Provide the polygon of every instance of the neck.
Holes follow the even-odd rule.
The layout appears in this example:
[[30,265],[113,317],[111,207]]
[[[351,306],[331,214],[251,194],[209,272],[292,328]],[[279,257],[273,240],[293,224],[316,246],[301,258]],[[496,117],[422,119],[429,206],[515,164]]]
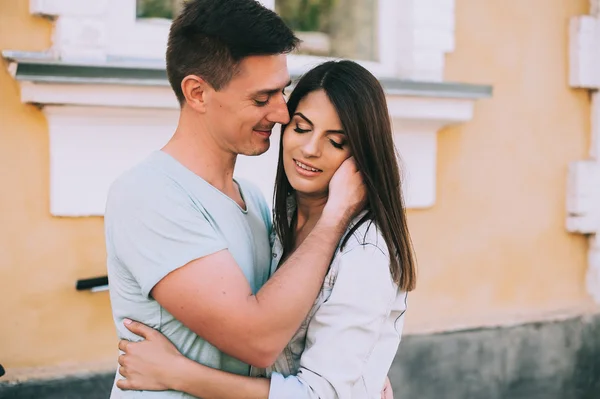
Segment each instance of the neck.
[[307,195],[296,191],[297,211],[297,229],[302,229],[305,225],[316,224],[316,222],[320,217],[327,202],[328,196],[327,194],[317,196]]
[[177,128],[173,136],[162,150],[172,156],[183,165],[219,190],[226,193],[233,190],[233,176],[237,155],[226,150],[213,139],[204,123],[191,115],[182,110]]

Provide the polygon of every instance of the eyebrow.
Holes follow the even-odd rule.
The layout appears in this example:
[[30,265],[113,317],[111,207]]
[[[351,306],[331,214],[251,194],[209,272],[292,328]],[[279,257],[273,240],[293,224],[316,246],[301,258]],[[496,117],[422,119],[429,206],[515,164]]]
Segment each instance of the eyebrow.
[[[305,120],[307,123],[314,127],[314,123],[308,118],[303,114],[301,112],[297,112],[293,115],[296,116],[298,116]],[[328,133],[334,133],[341,134],[345,135],[345,132],[342,130],[327,130]]]
[[254,95],[269,95],[269,96],[280,92],[291,85],[293,81],[289,80],[285,86],[272,89],[266,89],[255,92]]

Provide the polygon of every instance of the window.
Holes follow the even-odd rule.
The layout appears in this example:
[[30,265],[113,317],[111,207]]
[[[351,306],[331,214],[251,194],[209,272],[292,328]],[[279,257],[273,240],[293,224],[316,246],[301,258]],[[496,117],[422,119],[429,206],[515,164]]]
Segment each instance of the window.
[[[399,0],[259,0],[267,7],[275,10],[295,32],[302,42],[298,50],[288,57],[288,66],[292,74],[301,74],[327,59],[346,58],[356,60],[379,77],[396,76],[397,31],[398,17],[401,7]],[[134,6],[135,37],[124,44],[122,33],[115,33],[113,53],[120,56],[132,55],[146,58],[154,56],[163,56],[168,32],[168,21],[179,13],[185,0],[125,0]],[[124,0],[110,0],[116,3]],[[114,18],[123,18],[120,14]]]
[[276,0],[275,7],[277,12],[302,41],[298,53],[303,54],[321,56],[330,56],[338,58],[348,58],[358,60],[379,61],[377,21],[378,7],[378,0]]
[[136,14],[137,18],[156,18],[173,19],[181,10],[183,4],[183,0],[136,0]]
[[[275,0],[275,10],[296,33],[302,41],[297,54],[375,61],[379,60],[377,21],[378,7],[378,0]],[[181,11],[184,0],[136,0],[136,18],[147,19],[155,18],[172,19]]]

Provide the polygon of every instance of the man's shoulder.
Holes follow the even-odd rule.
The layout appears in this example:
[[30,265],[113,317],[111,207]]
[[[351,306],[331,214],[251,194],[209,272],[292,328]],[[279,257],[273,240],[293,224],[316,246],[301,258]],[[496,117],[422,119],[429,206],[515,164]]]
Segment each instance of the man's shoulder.
[[126,208],[132,206],[137,208],[142,207],[149,207],[154,208],[162,206],[160,205],[168,206],[174,202],[180,202],[187,197],[186,193],[181,184],[161,164],[159,159],[158,161],[155,153],[125,171],[113,181],[109,187],[107,197],[106,212],[110,213],[111,209],[116,209]]
[[151,155],[140,161],[122,172],[112,183],[110,187],[110,192],[122,190],[128,188],[144,188],[152,185],[155,181],[164,179],[166,175],[160,171],[160,164],[158,163],[156,154],[151,154]]

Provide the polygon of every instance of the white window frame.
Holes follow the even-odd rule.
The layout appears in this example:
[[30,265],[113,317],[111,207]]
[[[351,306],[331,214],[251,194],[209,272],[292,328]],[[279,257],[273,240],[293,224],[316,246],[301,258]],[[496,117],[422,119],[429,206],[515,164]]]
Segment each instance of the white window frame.
[[[112,56],[123,57],[156,58],[164,58],[170,20],[156,18],[142,19],[136,18],[136,0],[109,0],[107,24],[112,27],[108,34],[108,43],[107,54]],[[396,68],[396,49],[394,43],[396,36],[397,15],[400,11],[400,3],[396,0],[379,0],[378,25],[377,24],[380,52],[378,62],[372,61],[357,60],[357,62],[368,69],[377,76],[386,77],[394,76]],[[302,74],[319,63],[336,58],[294,54],[288,57],[288,68],[292,74]],[[274,10],[275,0],[263,0],[262,4]]]
[[[94,60],[111,58],[164,60],[170,20],[158,18],[137,19],[136,0],[96,0],[91,4],[77,0],[31,0],[31,13],[47,15],[57,18],[52,51],[64,60]],[[398,77],[412,80],[443,81],[444,56],[454,49],[454,0],[379,0],[378,33],[380,54],[378,62],[356,60],[378,77]],[[292,74],[301,74],[317,64],[333,58],[304,55],[289,55],[288,66]],[[274,8],[275,0],[261,0],[267,7]]]
[[[108,42],[107,55],[121,57],[164,58],[170,20],[157,18],[141,19],[137,18],[136,5],[136,0],[109,0],[107,25],[112,27],[108,34]],[[400,3],[396,0],[379,0],[378,25],[377,24],[380,52],[378,62],[372,61],[357,60],[357,62],[368,69],[377,76],[387,77],[394,76],[396,68],[395,57],[397,52],[393,42],[396,37],[396,17],[400,11]],[[292,74],[302,74],[319,63],[336,58],[304,55],[289,55],[288,60],[288,68]],[[262,0],[262,4],[274,10],[275,0]]]
[[[378,61],[356,60],[355,61],[366,68],[378,77],[392,77],[396,75],[397,66],[396,63],[396,57],[398,50],[395,41],[397,37],[397,22],[401,9],[401,3],[397,0],[378,0],[379,7],[377,19],[377,36],[379,41],[378,45],[379,51]],[[306,55],[297,55],[293,54],[288,57],[288,68],[292,74],[301,74],[307,71],[313,67],[327,60],[334,60],[338,58]],[[274,0],[270,0],[269,5],[274,9]],[[263,4],[267,5],[265,0]]]
[[109,6],[107,12],[107,25],[111,27],[107,50],[107,55],[125,58],[139,58],[164,59],[170,25],[171,21],[166,19],[156,18],[143,19],[137,18],[136,0],[109,0]]

